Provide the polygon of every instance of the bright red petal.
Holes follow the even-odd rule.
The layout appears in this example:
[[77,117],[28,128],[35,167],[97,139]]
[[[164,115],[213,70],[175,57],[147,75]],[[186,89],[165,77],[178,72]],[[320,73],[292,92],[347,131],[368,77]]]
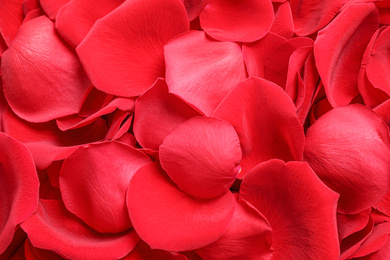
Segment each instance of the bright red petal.
[[274,4],[275,14],[275,18],[272,25],[271,32],[288,39],[292,37],[294,32],[294,27],[292,14],[291,10],[290,3],[289,1],[285,1],[287,2]]
[[370,214],[371,209],[367,209],[367,210],[354,214],[344,214],[338,213],[337,215],[337,219],[339,235],[340,240],[341,240],[355,233],[360,231],[368,225]]
[[62,7],[67,4],[70,0],[54,0],[56,1],[50,0],[40,0],[40,4],[42,7],[42,8],[46,14],[51,20],[55,20],[58,12],[61,8]]
[[0,37],[2,36],[6,44],[9,46],[11,42],[15,37],[17,31],[22,23],[24,17],[23,16],[22,0],[9,0],[7,1],[0,1]]
[[197,18],[199,14],[203,11],[204,7],[211,1],[209,0],[182,0],[186,9],[189,20],[191,21]]

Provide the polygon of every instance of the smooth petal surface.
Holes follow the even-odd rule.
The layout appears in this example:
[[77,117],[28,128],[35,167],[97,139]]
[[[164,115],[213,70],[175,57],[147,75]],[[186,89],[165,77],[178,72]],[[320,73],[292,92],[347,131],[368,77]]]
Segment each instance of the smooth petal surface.
[[239,0],[241,1],[231,0],[227,1],[221,0],[211,0],[199,16],[202,29],[210,36],[220,41],[247,42],[252,42],[260,39],[266,35],[269,32],[273,22],[274,14],[271,0]]
[[[56,33],[53,23],[46,16],[41,16],[23,24],[14,40],[7,50],[4,52],[1,63],[4,93],[9,105],[16,114],[27,121],[34,122],[45,122],[59,117],[77,113],[80,109],[85,93],[90,86],[90,82],[86,76],[76,55],[59,37]],[[34,87],[31,86],[32,82],[34,82]]]
[[158,77],[163,77],[165,73],[163,51],[163,46],[171,38],[189,29],[189,23],[183,3],[179,0],[136,0],[125,2],[112,12],[96,22],[88,35],[77,48],[77,52],[86,71],[96,88],[107,93],[128,97],[140,95],[153,85]]
[[0,256],[12,242],[17,225],[23,222],[35,212],[38,206],[39,186],[39,182],[33,159],[27,148],[21,143],[4,133],[0,133],[0,147],[3,147],[0,151],[0,239]]
[[240,198],[245,199],[257,208],[268,220],[273,231],[273,242],[272,247],[275,249],[273,259],[338,259],[339,253],[339,248],[336,217],[336,212],[338,195],[332,191],[321,182],[306,162],[291,162],[285,163],[279,160],[270,160],[259,165],[246,175],[241,185]]
[[361,230],[366,227],[369,221],[371,209],[368,209],[359,213],[353,214],[344,214],[338,213],[337,215],[337,219],[339,235],[340,240],[341,240]]
[[148,164],[141,168],[131,179],[127,194],[127,204],[131,221],[138,235],[153,249],[160,249],[168,251],[186,251],[205,246],[215,241],[224,233],[232,218],[235,208],[235,199],[231,192],[227,192],[219,197],[211,200],[197,200],[180,191],[175,185],[156,164]]
[[62,7],[67,4],[70,0],[58,0],[54,1],[50,0],[39,0],[40,4],[42,8],[46,14],[51,20],[55,20],[58,12],[61,8]]
[[271,32],[288,39],[292,37],[294,32],[294,27],[293,20],[290,3],[291,2],[287,1],[283,3],[281,3],[273,4],[275,11],[275,17],[272,26],[270,30]]
[[78,148],[78,149],[64,160],[60,173],[60,187],[63,201],[67,209],[97,231],[103,233],[119,233],[132,227],[128,216],[126,204],[126,193],[129,182],[134,173],[141,167],[146,164],[152,162],[148,156],[127,145],[117,142],[103,142],[105,143],[92,144]]
[[157,150],[164,139],[174,128],[189,118],[196,116],[200,116],[200,113],[178,97],[168,92],[168,88],[164,80],[158,79],[152,88],[151,88],[136,100],[135,113],[133,128],[134,134],[137,140],[142,147]]
[[244,79],[246,75],[241,49],[239,44],[228,42],[218,42],[209,38],[204,32],[198,31],[191,31],[172,40],[164,47],[166,66],[166,81],[169,88],[169,92],[175,94],[194,106],[206,115],[209,116],[226,95],[235,87],[237,83]]
[[204,7],[208,4],[210,0],[182,0],[186,9],[189,20],[191,21],[198,17],[199,14],[203,11]]
[[243,157],[241,164],[243,170],[238,177],[241,178],[251,169],[260,163],[274,158],[278,158],[286,161],[295,160],[302,160],[304,144],[304,134],[302,126],[297,117],[295,107],[290,98],[281,88],[273,83],[263,79],[257,78],[249,78],[238,85],[224,100],[214,112],[212,116],[228,121],[235,129],[238,134],[240,140]]
[[163,168],[182,191],[196,198],[209,199],[219,196],[229,190],[241,168],[239,164],[242,158],[242,154],[240,146],[240,141],[233,127],[227,122],[214,118],[194,117],[181,124],[172,131],[164,140],[160,147],[159,152],[160,161]]
[[364,51],[372,36],[379,25],[379,14],[374,4],[361,4],[357,5],[350,5],[345,9],[325,28],[318,33],[318,36],[314,44],[314,53],[318,70],[324,85],[329,102],[334,107],[344,106],[350,103],[353,98],[358,94],[357,79]]
[[3,38],[6,44],[9,46],[11,42],[14,38],[20,25],[21,25],[24,17],[23,16],[22,0],[10,0],[6,1],[0,1],[0,34]]
[[121,260],[124,260],[156,260],[188,260],[185,256],[179,253],[175,252],[170,252],[162,250],[155,249],[151,249],[149,245],[143,241],[140,241],[136,247],[131,251],[131,253]]
[[357,104],[335,109],[334,109],[319,118],[308,130],[306,134],[306,142],[304,156],[319,177],[332,189],[340,194],[338,211],[342,213],[353,214],[369,208],[375,205],[384,197],[388,190],[390,181],[390,140],[388,127],[378,115],[368,108]]
[[139,241],[137,234],[132,230],[118,234],[102,234],[95,231],[87,226],[71,213],[67,211],[61,200],[40,200],[38,211],[22,224],[22,226],[33,246],[55,252],[67,259],[118,259],[125,256],[136,246]]

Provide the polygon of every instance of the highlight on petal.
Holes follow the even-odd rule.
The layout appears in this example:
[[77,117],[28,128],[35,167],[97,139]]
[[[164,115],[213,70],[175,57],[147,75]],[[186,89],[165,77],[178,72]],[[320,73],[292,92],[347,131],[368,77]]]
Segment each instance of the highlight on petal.
[[243,156],[241,164],[242,170],[238,177],[241,178],[251,169],[260,163],[274,158],[278,158],[287,161],[298,161],[303,159],[304,139],[305,139],[302,125],[298,119],[296,113],[296,109],[289,96],[280,87],[269,81],[258,78],[250,78],[237,85],[235,89],[231,92],[217,108],[211,116],[225,120],[231,124],[235,129],[239,137]]
[[194,117],[181,124],[172,131],[164,140],[159,149],[159,156],[162,167],[181,190],[186,193],[196,198],[205,199],[210,199],[219,196],[228,191],[235,180],[241,168],[239,164],[241,160],[242,156],[240,145],[240,141],[233,127],[228,123],[219,119],[199,117]]
[[314,53],[319,73],[324,85],[329,102],[334,107],[344,106],[350,103],[353,98],[358,95],[357,79],[363,55],[367,45],[370,41],[371,37],[378,28],[379,24],[379,14],[374,4],[365,4],[351,5],[344,9],[327,27],[318,32],[318,36],[314,44]]
[[147,164],[138,170],[131,179],[127,194],[127,204],[131,221],[138,235],[153,249],[160,249],[168,251],[186,251],[191,250],[205,246],[215,241],[224,233],[232,218],[235,208],[235,199],[230,191],[212,200],[197,200],[182,192],[175,185],[166,175],[157,164]]
[[76,50],[85,69],[92,82],[96,88],[106,93],[128,97],[141,95],[155,82],[158,77],[163,77],[165,73],[163,50],[163,45],[173,37],[189,29],[189,23],[183,3],[179,0],[135,0],[125,2],[113,11],[95,23],[88,34]]
[[0,1],[0,37],[2,36],[7,46],[9,46],[11,42],[14,38],[23,20],[23,15],[22,0],[16,0],[12,1]]
[[338,195],[323,184],[306,162],[285,162],[278,160],[271,160],[260,164],[247,173],[242,182],[240,192],[240,198],[248,201],[260,211],[269,222],[273,232],[273,239],[272,246],[274,250],[273,259],[338,259],[339,249],[336,214]]
[[24,145],[8,135],[4,133],[0,133],[0,145],[3,149],[0,150],[0,210],[0,255],[4,252],[11,243],[13,239],[17,225],[21,223],[31,216],[36,211],[38,206],[39,186],[39,181],[32,156],[28,149]]
[[[27,121],[34,122],[45,122],[60,117],[76,113],[80,110],[84,96],[90,85],[89,79],[87,78],[77,57],[73,51],[68,47],[56,33],[53,23],[46,16],[41,16],[21,25],[17,35],[12,43],[9,47],[3,54],[1,65],[4,93],[9,105],[16,114]],[[31,86],[34,81],[34,87]]]
[[43,249],[51,251],[67,259],[119,259],[125,256],[136,246],[140,239],[133,229],[117,234],[101,234],[90,228],[71,213],[67,211],[61,200],[41,200],[38,207],[38,211],[27,220],[20,225],[26,233],[33,246]]
[[237,83],[246,78],[246,74],[241,49],[239,44],[228,42],[220,42],[210,39],[203,31],[191,31],[177,37],[172,40],[164,47],[166,66],[166,81],[169,88],[169,92],[178,96],[194,106],[206,115],[209,116],[226,95],[235,87]]
[[141,152],[127,145],[117,142],[104,142],[102,143],[92,144],[80,147],[77,150],[64,160],[60,173],[60,187],[62,198],[67,209],[81,219],[92,228],[102,233],[118,233],[129,229],[131,225],[126,206],[126,193],[129,182],[131,178],[138,169],[144,165],[152,162],[148,156]]
[[322,116],[307,130],[306,137],[306,142],[304,154],[305,159],[324,183],[333,190],[340,194],[340,198],[338,208],[338,212],[349,214],[357,213],[373,206],[379,202],[385,195],[389,189],[390,179],[390,140],[388,127],[378,115],[370,109],[361,105],[355,104],[331,110]]
[[202,115],[184,101],[176,96],[168,92],[168,87],[163,79],[158,79],[153,86],[137,99],[135,109],[135,114],[133,128],[134,134],[137,140],[142,147],[157,150],[164,139],[177,125],[192,117]]
[[271,0],[245,0],[235,1],[211,0],[199,16],[202,29],[210,36],[220,41],[247,42],[252,42],[260,39],[266,35],[269,32],[273,22],[274,16],[273,8]]

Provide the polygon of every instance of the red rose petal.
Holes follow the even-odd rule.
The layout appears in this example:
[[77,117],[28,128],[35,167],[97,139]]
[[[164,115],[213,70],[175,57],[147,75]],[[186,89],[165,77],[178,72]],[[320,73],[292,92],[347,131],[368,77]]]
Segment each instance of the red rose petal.
[[42,8],[46,14],[51,20],[55,20],[58,11],[71,0],[54,0],[56,1],[50,0],[40,0],[40,5],[41,3]]
[[164,80],[158,79],[152,88],[151,88],[136,100],[135,113],[133,129],[136,139],[143,148],[147,148],[157,150],[164,139],[175,127],[189,118],[200,115],[197,111],[175,95],[168,93],[168,88]]
[[342,213],[352,214],[357,213],[373,206],[381,200],[385,195],[389,188],[390,180],[390,140],[388,127],[378,115],[368,108],[360,105],[355,104],[345,107],[334,109],[322,116],[307,130],[304,156],[316,173],[328,186],[341,195],[340,197],[338,211]]
[[143,241],[140,241],[137,246],[133,249],[131,253],[121,260],[175,260],[189,260],[182,254],[174,252],[170,252],[162,250],[155,249],[151,249],[150,246]]
[[235,1],[211,0],[199,16],[202,29],[210,36],[220,41],[251,42],[258,40],[265,36],[270,30],[274,18],[274,14],[271,0],[245,0]]
[[102,234],[95,231],[87,226],[71,213],[67,211],[61,200],[40,200],[38,211],[22,224],[22,227],[28,235],[28,237],[34,247],[48,250],[58,254],[68,259],[118,259],[127,255],[139,242],[139,238],[133,229],[119,234]]
[[78,148],[75,152],[65,159],[60,172],[60,187],[63,200],[67,209],[97,231],[104,233],[118,233],[129,229],[131,225],[128,215],[125,201],[127,188],[132,175],[141,167],[147,163],[152,162],[148,156],[133,148],[124,144],[116,142],[106,142],[104,143],[92,144]]
[[40,0],[23,0],[22,3],[24,15],[26,15],[30,12],[36,9],[40,9],[41,8],[40,4]]
[[209,116],[216,107],[229,92],[235,87],[237,83],[246,78],[246,74],[240,45],[229,42],[218,42],[209,38],[204,32],[198,31],[191,31],[170,41],[164,48],[165,52],[166,70],[166,81],[169,88],[169,92],[175,94],[196,107],[205,114]]
[[304,145],[304,134],[302,126],[297,117],[295,107],[290,98],[280,87],[269,81],[258,78],[249,78],[238,85],[224,100],[214,112],[213,116],[228,121],[236,130],[240,139],[243,157],[241,163],[242,171],[238,177],[242,178],[244,174],[261,162],[266,161],[270,159],[277,158],[287,161],[293,160],[302,161]]
[[192,21],[196,18],[197,18],[199,14],[203,11],[204,7],[208,4],[210,0],[182,0],[186,9],[189,20]]
[[240,141],[233,127],[227,122],[214,118],[194,117],[181,124],[172,131],[164,140],[160,147],[159,151],[160,161],[163,168],[182,191],[196,198],[209,199],[219,196],[229,190],[241,168],[239,164],[241,160],[242,156],[240,145]]
[[338,195],[325,186],[315,174],[308,164],[303,162],[291,162],[285,163],[279,160],[270,160],[259,165],[246,175],[241,185],[240,198],[245,199],[256,207],[268,220],[273,231],[273,240],[272,247],[275,249],[273,259],[338,259],[339,253],[336,213]]
[[2,36],[6,44],[9,46],[11,42],[14,38],[23,20],[23,15],[22,0],[16,0],[12,1],[8,0],[9,1],[0,1],[0,36]]
[[266,218],[255,208],[251,204],[244,200],[238,200],[236,206],[235,212],[228,228],[224,234],[215,242],[205,247],[196,250],[196,253],[202,257],[202,259],[212,259],[216,260],[221,259],[272,259],[273,251],[271,248],[272,240],[272,231]]
[[388,260],[388,258],[390,254],[390,240],[388,237],[387,241],[382,248],[378,251],[364,258],[364,260]]
[[[4,53],[2,58],[1,67],[3,78],[3,86],[5,96],[11,108],[17,115],[26,120],[32,122],[45,122],[59,117],[77,113],[80,109],[84,96],[91,84],[85,74],[77,57],[69,47],[65,45],[56,33],[53,23],[46,16],[41,16],[23,24],[20,28],[16,37],[10,46]],[[34,82],[34,87],[30,87],[32,82]]]
[[275,11],[275,18],[274,20],[270,31],[280,36],[284,37],[288,39],[292,37],[294,32],[294,27],[292,14],[291,10],[290,3],[291,2],[287,1],[283,3],[281,3],[273,4]]
[[337,219],[339,235],[340,240],[341,240],[361,230],[365,227],[367,226],[369,220],[371,208],[367,210],[354,214],[344,214],[338,213],[337,215]]
[[329,102],[335,107],[344,106],[350,103],[353,98],[358,94],[357,81],[358,73],[361,65],[362,57],[366,47],[379,24],[379,14],[373,3],[369,4],[350,5],[339,14],[330,24],[320,31],[314,45],[314,51],[317,67],[325,88]]
[[13,138],[4,133],[0,133],[0,147],[3,147],[0,151],[0,193],[1,197],[0,204],[0,256],[12,242],[17,225],[23,222],[35,212],[38,206],[39,186],[39,182],[33,159],[31,154],[25,146]]
[[235,200],[231,192],[227,192],[219,197],[211,200],[197,200],[180,191],[156,164],[148,164],[141,168],[131,179],[127,194],[127,204],[130,218],[135,229],[142,240],[149,244],[152,249],[160,249],[170,251],[186,251],[205,246],[217,240],[225,231],[232,218],[235,208]]
[[34,247],[28,239],[25,242],[24,249],[26,260],[39,260],[43,259],[58,260],[62,260],[65,258],[63,258],[57,254],[51,251],[46,250]]
[[163,45],[171,38],[189,29],[189,24],[186,12],[181,0],[135,0],[133,1],[126,1],[114,11],[97,21],[83,41],[77,48],[77,52],[86,71],[96,88],[107,93],[128,97],[140,95],[152,85],[158,77],[163,77],[165,72],[164,68]]

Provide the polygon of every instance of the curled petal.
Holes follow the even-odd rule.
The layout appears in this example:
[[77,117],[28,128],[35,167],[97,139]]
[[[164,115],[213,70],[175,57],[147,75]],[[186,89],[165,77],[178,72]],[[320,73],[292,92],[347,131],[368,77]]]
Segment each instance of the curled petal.
[[275,19],[274,19],[272,27],[270,31],[276,34],[286,38],[288,39],[292,37],[294,32],[294,27],[292,14],[291,10],[290,3],[291,2],[287,1],[286,2],[278,4],[272,4],[274,5],[275,13]]
[[189,20],[192,21],[197,18],[199,14],[203,11],[204,7],[207,5],[210,0],[182,0],[186,9]]
[[367,209],[367,210],[354,214],[344,214],[338,213],[337,215],[337,219],[339,235],[340,240],[341,240],[361,230],[365,227],[366,227],[369,221],[370,213],[371,209]]

